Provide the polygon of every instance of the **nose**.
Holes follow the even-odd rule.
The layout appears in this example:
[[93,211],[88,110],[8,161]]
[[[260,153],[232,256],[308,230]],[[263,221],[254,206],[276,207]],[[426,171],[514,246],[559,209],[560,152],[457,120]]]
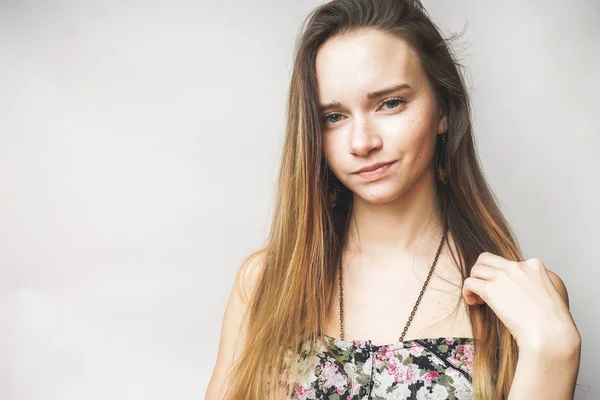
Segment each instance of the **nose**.
[[381,148],[383,143],[381,137],[378,133],[372,121],[368,120],[368,118],[355,118],[350,139],[350,152],[354,155],[362,157],[366,157],[373,151]]

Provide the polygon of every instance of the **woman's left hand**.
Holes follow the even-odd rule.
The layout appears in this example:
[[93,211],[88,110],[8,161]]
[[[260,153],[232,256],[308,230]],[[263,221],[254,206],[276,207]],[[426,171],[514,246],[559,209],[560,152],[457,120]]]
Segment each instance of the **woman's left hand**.
[[[563,346],[566,352],[570,341],[575,345],[580,339],[579,334],[568,308],[568,296],[560,278],[547,269],[539,259],[533,258],[520,262],[512,261],[485,251],[480,255],[464,283],[462,294],[468,304],[473,305],[487,303],[512,334],[521,351],[526,350],[537,352]],[[553,274],[561,290],[560,294],[549,275]]]

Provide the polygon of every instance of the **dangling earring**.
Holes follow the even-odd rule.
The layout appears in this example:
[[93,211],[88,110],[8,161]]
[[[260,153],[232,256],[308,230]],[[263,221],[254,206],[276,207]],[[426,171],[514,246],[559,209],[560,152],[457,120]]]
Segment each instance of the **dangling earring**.
[[334,188],[328,192],[329,197],[329,204],[331,208],[334,208],[337,204],[339,197],[339,190],[338,190],[335,188]]
[[447,155],[447,150],[448,131],[443,134],[437,134],[438,138],[436,144],[437,145],[436,152],[436,166],[437,176],[441,183],[448,186],[448,179],[446,167]]

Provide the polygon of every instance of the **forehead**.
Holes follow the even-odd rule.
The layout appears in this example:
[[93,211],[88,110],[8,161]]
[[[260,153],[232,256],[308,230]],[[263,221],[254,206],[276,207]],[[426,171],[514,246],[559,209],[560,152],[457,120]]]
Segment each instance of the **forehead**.
[[401,38],[372,29],[363,29],[336,36],[326,41],[317,52],[316,61],[316,70],[319,95],[321,102],[328,102],[351,96],[363,96],[367,93],[389,84],[408,83],[414,87],[418,86],[423,77],[418,56],[410,46]]

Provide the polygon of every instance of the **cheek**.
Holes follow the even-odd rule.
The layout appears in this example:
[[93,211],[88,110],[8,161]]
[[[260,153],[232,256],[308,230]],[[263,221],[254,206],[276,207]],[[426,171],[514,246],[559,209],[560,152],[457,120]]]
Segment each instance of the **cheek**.
[[431,149],[434,144],[435,136],[426,113],[417,113],[406,124],[402,134],[395,136],[399,139],[398,147],[403,149],[405,162],[410,163],[419,163],[427,161],[431,155]]
[[336,143],[332,135],[325,134],[323,141],[323,149],[325,158],[328,164],[333,171],[335,171],[335,167],[338,163],[337,158],[339,157],[339,153],[335,149],[339,147]]

